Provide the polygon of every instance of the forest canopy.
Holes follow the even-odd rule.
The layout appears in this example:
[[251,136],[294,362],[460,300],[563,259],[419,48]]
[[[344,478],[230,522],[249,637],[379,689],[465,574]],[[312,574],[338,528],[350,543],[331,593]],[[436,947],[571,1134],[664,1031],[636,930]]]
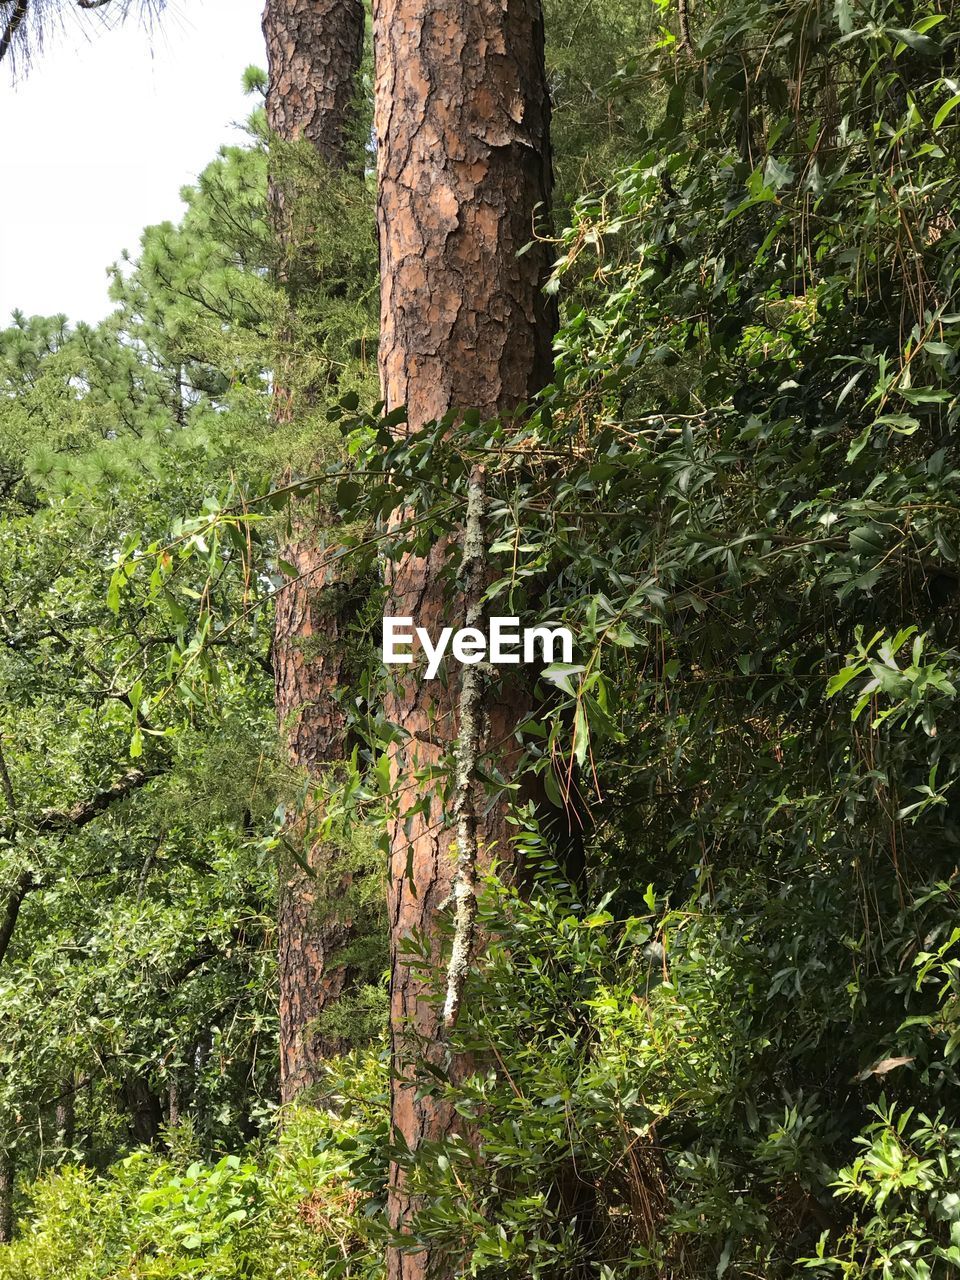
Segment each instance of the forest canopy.
[[[1,1280],[583,1278],[945,1280],[960,1269],[960,957],[957,814],[960,506],[960,229],[960,29],[954,8],[869,0],[625,4],[529,0],[419,7],[407,0],[309,6],[271,0],[264,19],[269,71],[245,73],[254,108],[245,145],[224,148],[184,194],[180,222],[155,225],[112,271],[113,312],[97,326],[17,313],[0,336],[0,1268]],[[383,617],[409,615],[433,630],[503,617],[572,632],[573,661],[511,666],[383,663]]]

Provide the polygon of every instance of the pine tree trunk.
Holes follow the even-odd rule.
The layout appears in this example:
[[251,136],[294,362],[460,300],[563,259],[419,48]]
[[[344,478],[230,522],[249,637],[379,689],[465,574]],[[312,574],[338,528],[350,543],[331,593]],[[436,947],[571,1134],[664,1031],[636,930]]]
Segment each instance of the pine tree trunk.
[[[304,835],[307,819],[303,815],[288,828],[287,839],[294,842],[312,870],[310,875],[289,854],[282,858],[278,919],[280,1010],[280,1077],[282,1102],[287,1103],[319,1083],[323,1061],[343,1050],[343,1041],[323,1029],[322,1016],[352,983],[353,967],[343,959],[352,934],[349,906],[350,871],[337,868],[337,847]],[[291,765],[305,769],[322,792],[322,774],[335,781],[335,765],[349,754],[344,716],[333,694],[350,683],[345,632],[355,609],[350,583],[338,573],[316,566],[323,557],[306,535],[309,525],[300,517],[297,525],[304,539],[285,548],[283,557],[296,565],[302,577],[280,594],[276,611],[273,654],[276,709]]]
[[2,1150],[0,1154],[0,1244],[8,1244],[13,1240],[14,1218],[15,1162],[10,1150]]
[[272,131],[285,141],[308,140],[331,166],[340,167],[345,163],[347,140],[352,122],[363,45],[364,10],[360,0],[268,0],[262,21],[268,56],[269,86],[267,97],[267,120]]
[[[294,513],[294,540],[282,553],[298,574],[279,594],[274,631],[275,705],[290,764],[316,779],[347,756],[343,716],[332,695],[347,679],[344,633],[355,605],[348,579],[334,567],[324,566],[317,533],[329,521],[324,511]],[[348,137],[353,120],[364,35],[364,10],[360,0],[268,0],[263,25],[269,64],[267,116],[272,132],[285,141],[307,140],[333,170],[348,164]],[[282,866],[278,918],[279,948],[281,1098],[284,1103],[317,1084],[322,1060],[342,1047],[338,1040],[319,1031],[317,1021],[349,983],[350,973],[339,957],[350,935],[350,922],[335,910],[346,881],[331,864],[332,850],[316,843],[305,849],[306,860],[321,878],[313,879],[292,859]],[[290,204],[296,194],[272,179],[271,198],[275,230],[284,249],[281,282],[310,283],[310,262],[296,260],[296,246],[290,243]],[[288,421],[299,409],[283,377],[293,382],[290,353],[277,372],[276,416]],[[333,882],[332,902],[318,902],[320,888],[326,896]],[[300,844],[296,828],[289,835]]]
[[[547,262],[541,247],[516,255],[534,237],[534,221],[546,212],[550,197],[549,100],[544,67],[541,0],[450,0],[441,7],[412,0],[374,0],[381,274],[381,373],[387,409],[406,404],[410,430],[455,409],[477,408],[485,416],[507,411],[524,401],[549,377],[554,316],[542,289]],[[453,667],[446,688],[402,667],[406,674],[385,709],[405,737],[392,760],[400,811],[391,823],[391,1040],[396,1073],[391,1091],[394,1135],[412,1149],[452,1132],[457,1119],[450,1108],[403,1081],[419,1044],[439,1065],[444,1063],[438,1008],[402,957],[403,942],[413,931],[435,939],[437,907],[450,893],[453,875],[451,813],[411,813],[422,792],[415,775],[440,761],[457,737],[458,678]],[[448,548],[441,544],[426,559],[408,556],[393,567],[386,613],[410,617],[436,635],[441,624],[456,625],[465,605],[445,592],[440,575]],[[498,750],[498,761],[509,775],[505,748],[524,709],[524,694],[501,685],[486,695],[482,749]],[[410,1253],[391,1248],[387,1261],[390,1280],[419,1280],[450,1274],[445,1262],[428,1249]],[[495,807],[482,818],[477,836],[487,856],[510,857],[504,811]],[[392,1226],[403,1230],[418,1206],[405,1189],[403,1170],[392,1169],[389,1210]]]

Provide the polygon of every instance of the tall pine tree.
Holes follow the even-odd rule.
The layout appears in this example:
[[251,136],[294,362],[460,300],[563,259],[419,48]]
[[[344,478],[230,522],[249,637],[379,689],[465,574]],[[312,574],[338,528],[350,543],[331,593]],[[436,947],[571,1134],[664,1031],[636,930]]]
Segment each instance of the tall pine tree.
[[[547,264],[542,244],[521,255],[550,199],[549,100],[545,69],[540,0],[459,0],[424,10],[411,0],[374,0],[381,270],[381,374],[387,410],[406,405],[410,432],[453,411],[474,410],[487,417],[509,412],[528,399],[549,377],[553,314],[541,288]],[[466,689],[453,678],[445,686],[411,667],[386,707],[401,734],[392,762],[398,809],[390,824],[391,1032],[394,1066],[391,1114],[395,1142],[412,1151],[453,1131],[458,1120],[451,1105],[419,1090],[410,1079],[410,1063],[422,1052],[438,1066],[445,1061],[441,1015],[427,983],[404,954],[414,933],[438,951],[438,911],[453,889],[452,844],[475,840],[480,849],[510,861],[505,803],[485,808],[475,793],[478,757],[512,742],[524,700],[515,688]],[[464,547],[464,561],[473,585],[452,598],[444,568],[450,546],[440,542],[425,558],[408,553],[392,567],[386,613],[414,618],[433,633],[476,607],[477,548]],[[450,811],[421,803],[426,777],[442,769],[460,734],[472,738],[472,750],[461,753],[456,832]],[[430,1249],[392,1248],[388,1266],[392,1280],[419,1280],[444,1267]],[[389,1212],[392,1226],[402,1233],[419,1207],[399,1163],[392,1169]]]
[[[282,553],[292,577],[278,597],[273,644],[277,714],[291,765],[306,772],[319,797],[326,773],[347,755],[345,717],[335,693],[349,682],[349,655],[345,637],[355,600],[349,573],[332,564],[323,544],[324,530],[334,523],[322,502],[295,510],[291,540]],[[352,933],[344,900],[351,872],[336,865],[338,850],[312,835],[308,803],[293,838],[303,840],[306,867],[293,858],[282,864],[279,912],[280,1051],[282,1100],[288,1102],[317,1083],[322,1060],[342,1047],[342,1039],[323,1030],[322,1016],[349,986],[353,974],[343,955]],[[269,60],[268,123],[279,143],[310,143],[322,163],[321,181],[344,171],[351,162],[359,75],[363,50],[364,10],[359,0],[269,0],[263,22]],[[323,392],[299,369],[293,332],[296,305],[302,296],[324,287],[310,252],[298,239],[296,166],[281,161],[273,166],[270,197],[275,229],[281,246],[280,279],[288,293],[292,317],[277,362],[275,404],[278,423],[307,412]]]

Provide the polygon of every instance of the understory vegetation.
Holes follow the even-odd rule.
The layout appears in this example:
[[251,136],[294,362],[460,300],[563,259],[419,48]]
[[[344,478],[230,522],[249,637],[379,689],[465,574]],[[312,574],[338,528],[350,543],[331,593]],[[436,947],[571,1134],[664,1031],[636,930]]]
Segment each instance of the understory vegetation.
[[[941,1280],[960,1272],[960,771],[960,398],[960,28],[953,5],[915,9],[904,0],[742,1],[685,7],[551,3],[545,9],[558,184],[550,291],[561,310],[553,378],[533,404],[506,420],[454,415],[399,439],[376,396],[377,265],[373,178],[330,175],[303,146],[275,142],[254,110],[248,146],[225,149],[186,193],[182,222],[146,229],[138,253],[114,270],[115,312],[96,327],[16,314],[0,341],[0,1180],[13,1181],[14,1242],[0,1248],[1,1280],[131,1280],[383,1277],[390,1160],[419,1198],[412,1231],[470,1277]],[[453,1100],[464,1133],[408,1151],[391,1136],[383,939],[384,817],[398,801],[389,772],[378,584],[404,551],[426,552],[460,533],[471,475],[485,466],[488,611],[574,631],[575,663],[547,668],[507,755],[483,762],[488,796],[508,794],[523,876],[483,869],[481,937],[448,1053],[469,1071],[413,1060],[420,1090]],[[291,500],[336,514],[324,536],[372,587],[349,633],[357,680],[342,692],[352,753],[325,795],[321,833],[344,857],[365,980],[332,1016],[346,1048],[314,1098],[278,1106],[277,860],[303,863],[316,829],[291,824],[311,786],[283,761],[273,707],[271,612],[287,583]],[[268,157],[296,175],[298,255],[308,255],[324,288],[288,289],[267,206]],[[280,341],[294,345],[311,404],[294,422],[277,419],[273,375]],[[584,873],[558,864],[530,796],[530,779],[574,825]],[[409,960],[447,981],[425,940],[412,936]]]

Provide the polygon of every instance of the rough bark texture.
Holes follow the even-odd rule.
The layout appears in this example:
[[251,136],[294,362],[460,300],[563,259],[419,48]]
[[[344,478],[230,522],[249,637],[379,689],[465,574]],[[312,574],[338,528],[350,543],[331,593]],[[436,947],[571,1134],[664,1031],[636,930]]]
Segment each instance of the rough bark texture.
[[440,5],[414,0],[374,0],[377,77],[375,126],[379,144],[381,267],[381,370],[388,406],[406,404],[413,426],[438,417],[454,406],[494,413],[522,402],[548,377],[554,313],[541,289],[546,256],[539,250],[515,256],[533,237],[535,208],[548,206],[551,178],[548,144],[549,99],[543,66],[542,20],[539,0],[458,0]]
[[167,1092],[167,1126],[172,1129],[179,1125],[184,1113],[183,1108],[183,1095],[182,1086],[177,1080],[169,1085]]
[[15,1162],[12,1153],[3,1149],[0,1153],[0,1244],[9,1244],[13,1239],[14,1218]]
[[55,1146],[62,1154],[71,1151],[75,1140],[75,1109],[76,1087],[72,1073],[64,1077],[61,1082],[62,1090],[55,1107]]
[[306,138],[329,164],[339,167],[344,161],[363,46],[364,10],[360,0],[269,0],[263,16],[263,30],[268,54],[269,84],[266,106],[268,123],[272,131],[287,142]]
[[[312,867],[310,876],[290,857],[282,867],[279,915],[280,1049],[281,1098],[286,1103],[318,1083],[323,1061],[345,1047],[337,1037],[324,1033],[320,1019],[352,982],[352,968],[341,959],[352,933],[352,921],[343,908],[350,885],[349,871],[336,872],[336,851],[323,841],[303,842],[304,814],[288,831]],[[348,584],[320,565],[323,556],[307,538],[287,548],[285,553],[303,576],[278,599],[274,638],[274,659],[277,711],[291,763],[306,770],[315,781],[348,753],[344,716],[332,693],[349,684],[348,653],[344,632],[355,610]]]
[[[533,238],[535,218],[546,211],[550,192],[549,99],[543,62],[543,31],[539,0],[450,0],[442,5],[413,0],[374,0],[381,277],[381,374],[388,410],[406,403],[411,430],[457,407],[496,415],[526,400],[549,377],[554,313],[542,290],[547,256],[538,247],[519,258],[517,252]],[[416,775],[441,761],[457,738],[458,681],[453,668],[446,685],[408,667],[386,709],[405,736],[393,759],[399,813],[391,824],[391,1036],[398,1077],[393,1083],[392,1122],[397,1140],[414,1149],[453,1130],[453,1112],[402,1078],[418,1048],[442,1064],[441,1010],[403,958],[404,942],[414,932],[434,939],[438,906],[449,897],[454,873],[452,815],[435,801],[429,814],[412,811],[423,794]],[[448,596],[441,576],[448,548],[439,544],[426,559],[408,556],[392,568],[388,614],[413,617],[435,635],[442,624],[457,625],[465,602]],[[512,734],[525,705],[523,691],[492,682],[485,700],[480,747],[509,772]],[[447,1274],[444,1261],[427,1251],[391,1250],[387,1261],[390,1280],[413,1280]],[[505,813],[495,806],[477,823],[480,856],[509,858]],[[392,1225],[402,1231],[417,1207],[396,1167],[391,1176],[389,1213]]]
[[[280,594],[275,621],[273,655],[276,709],[290,763],[315,779],[346,756],[343,715],[332,695],[346,677],[346,651],[342,640],[353,606],[351,590],[336,567],[325,567],[316,532],[323,522],[322,513],[312,520],[295,514],[295,540],[282,554],[299,574]],[[363,47],[364,9],[359,0],[268,0],[263,23],[269,62],[267,117],[272,131],[285,141],[307,140],[334,169],[345,165]],[[317,1020],[349,983],[348,970],[337,958],[349,936],[350,922],[317,903],[317,882],[292,860],[281,869],[279,916],[280,1068],[282,1101],[288,1102],[317,1083],[321,1061],[343,1046],[317,1031]],[[282,242],[289,229],[289,191],[272,181],[271,202],[276,230]],[[288,245],[282,276],[302,281],[311,269],[309,263],[290,261],[296,250]],[[298,411],[290,393],[281,389],[276,396],[277,416],[287,419]],[[307,848],[307,861],[316,868],[329,860],[325,847]]]

